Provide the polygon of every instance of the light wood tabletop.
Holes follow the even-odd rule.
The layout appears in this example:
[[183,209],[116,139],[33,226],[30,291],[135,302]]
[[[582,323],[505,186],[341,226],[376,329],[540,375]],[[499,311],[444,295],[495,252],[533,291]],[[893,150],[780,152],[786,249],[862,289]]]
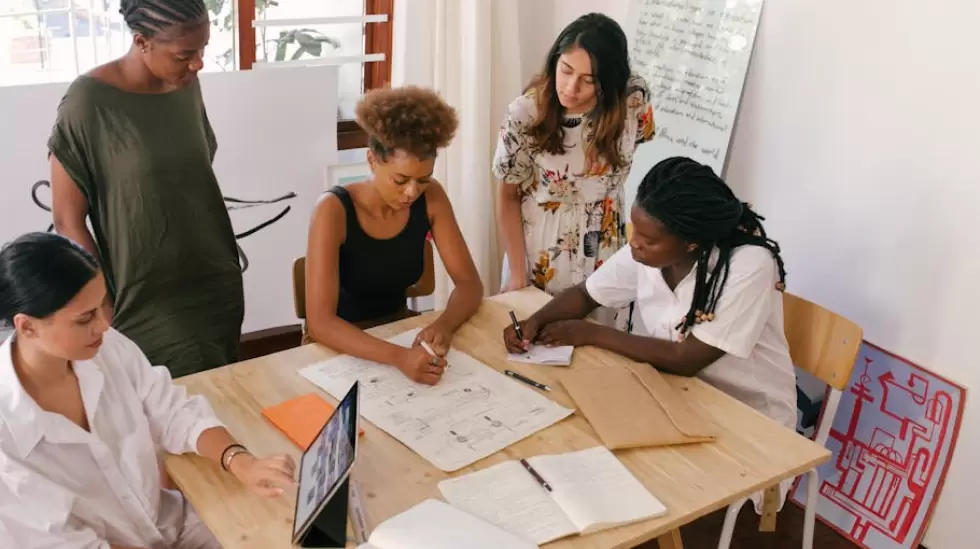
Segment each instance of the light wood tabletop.
[[[697,379],[666,376],[671,387],[693,401],[698,412],[719,427],[719,438],[713,442],[615,452],[622,462],[669,510],[663,517],[586,536],[569,537],[544,546],[549,549],[626,549],[657,538],[670,546],[675,529],[754,492],[802,473],[829,459],[829,451]],[[296,373],[304,367],[337,355],[320,345],[310,345],[178,379],[190,392],[205,395],[234,435],[256,455],[290,453],[298,459],[302,452],[261,416],[261,409],[309,392],[318,392],[331,402],[337,401]],[[252,495],[233,478],[199,456],[167,456],[165,467],[225,549],[285,549],[289,547],[295,500],[293,495],[267,501]],[[427,498],[441,498],[436,484],[449,476],[365,420],[354,477],[359,485],[370,529]],[[535,289],[526,289],[486,299],[479,312],[457,333],[452,346],[499,370],[513,369],[553,387],[547,395],[566,407],[575,408],[559,382],[565,369],[507,362],[501,335],[511,309],[524,318],[545,304],[550,297]],[[601,444],[585,418],[576,413],[569,418],[451,475],[461,475],[510,459],[579,450]],[[625,358],[593,348],[576,348],[572,368],[596,368],[625,362]],[[388,337],[430,321],[432,314],[408,319],[372,330],[378,336]]]

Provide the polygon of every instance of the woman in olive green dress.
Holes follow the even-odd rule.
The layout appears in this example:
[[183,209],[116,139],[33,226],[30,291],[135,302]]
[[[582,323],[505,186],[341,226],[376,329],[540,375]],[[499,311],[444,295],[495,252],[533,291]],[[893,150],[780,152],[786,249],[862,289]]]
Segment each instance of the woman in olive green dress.
[[101,259],[109,290],[114,327],[136,342],[153,363],[168,366],[175,377],[227,364],[237,358],[244,307],[242,276],[234,233],[212,166],[217,144],[205,111],[197,74],[203,66],[202,53],[210,37],[208,14],[203,0],[122,0],[120,10],[133,34],[133,46],[127,55],[76,79],[62,100],[49,143],[54,223],[57,232],[76,241]]

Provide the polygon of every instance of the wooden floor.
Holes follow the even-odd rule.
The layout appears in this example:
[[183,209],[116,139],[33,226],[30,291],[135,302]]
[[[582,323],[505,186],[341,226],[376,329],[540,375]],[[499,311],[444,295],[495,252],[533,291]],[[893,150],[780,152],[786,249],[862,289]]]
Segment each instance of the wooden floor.
[[[802,547],[803,509],[788,501],[778,516],[776,532],[760,532],[758,528],[759,520],[750,502],[743,507],[737,522],[730,549],[799,549]],[[724,510],[720,510],[682,528],[682,537],[685,549],[716,549],[724,517]],[[820,549],[858,549],[856,545],[845,539],[834,531],[817,520],[813,547]]]

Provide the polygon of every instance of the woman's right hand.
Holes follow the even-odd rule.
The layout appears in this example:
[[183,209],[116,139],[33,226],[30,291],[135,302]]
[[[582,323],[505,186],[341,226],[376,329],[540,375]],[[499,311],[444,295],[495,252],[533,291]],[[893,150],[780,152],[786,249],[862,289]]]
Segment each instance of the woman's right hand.
[[514,270],[510,270],[508,274],[507,281],[503,286],[500,293],[505,293],[511,291],[519,290],[528,286],[529,282],[526,272],[515,272]]
[[518,277],[511,275],[508,280],[506,284],[502,287],[501,293],[504,293],[512,291],[519,290],[528,286],[529,284],[525,277]]
[[419,345],[403,350],[401,357],[396,365],[405,376],[416,382],[431,385],[437,384],[441,378],[447,365],[446,359],[439,357],[434,357]]
[[531,344],[537,337],[541,327],[532,317],[518,323],[520,326],[523,339],[519,338],[515,329],[512,323],[507,325],[503,331],[503,336],[505,347],[509,353],[520,354],[527,352]]

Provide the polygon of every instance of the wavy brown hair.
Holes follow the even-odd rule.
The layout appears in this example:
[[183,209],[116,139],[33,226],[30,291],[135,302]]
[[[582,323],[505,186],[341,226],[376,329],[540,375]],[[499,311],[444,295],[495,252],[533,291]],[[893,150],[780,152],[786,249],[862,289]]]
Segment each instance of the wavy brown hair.
[[631,74],[627,38],[619,24],[607,16],[591,12],[570,23],[560,34],[550,49],[542,71],[530,84],[526,91],[533,90],[538,114],[527,131],[533,147],[554,154],[563,154],[565,150],[563,119],[566,111],[558,99],[556,85],[556,73],[559,56],[577,47],[586,51],[590,57],[595,85],[596,105],[587,116],[591,122],[591,130],[586,137],[586,173],[590,171],[599,160],[607,163],[615,170],[626,164],[620,152],[620,140],[626,124],[628,82]]

